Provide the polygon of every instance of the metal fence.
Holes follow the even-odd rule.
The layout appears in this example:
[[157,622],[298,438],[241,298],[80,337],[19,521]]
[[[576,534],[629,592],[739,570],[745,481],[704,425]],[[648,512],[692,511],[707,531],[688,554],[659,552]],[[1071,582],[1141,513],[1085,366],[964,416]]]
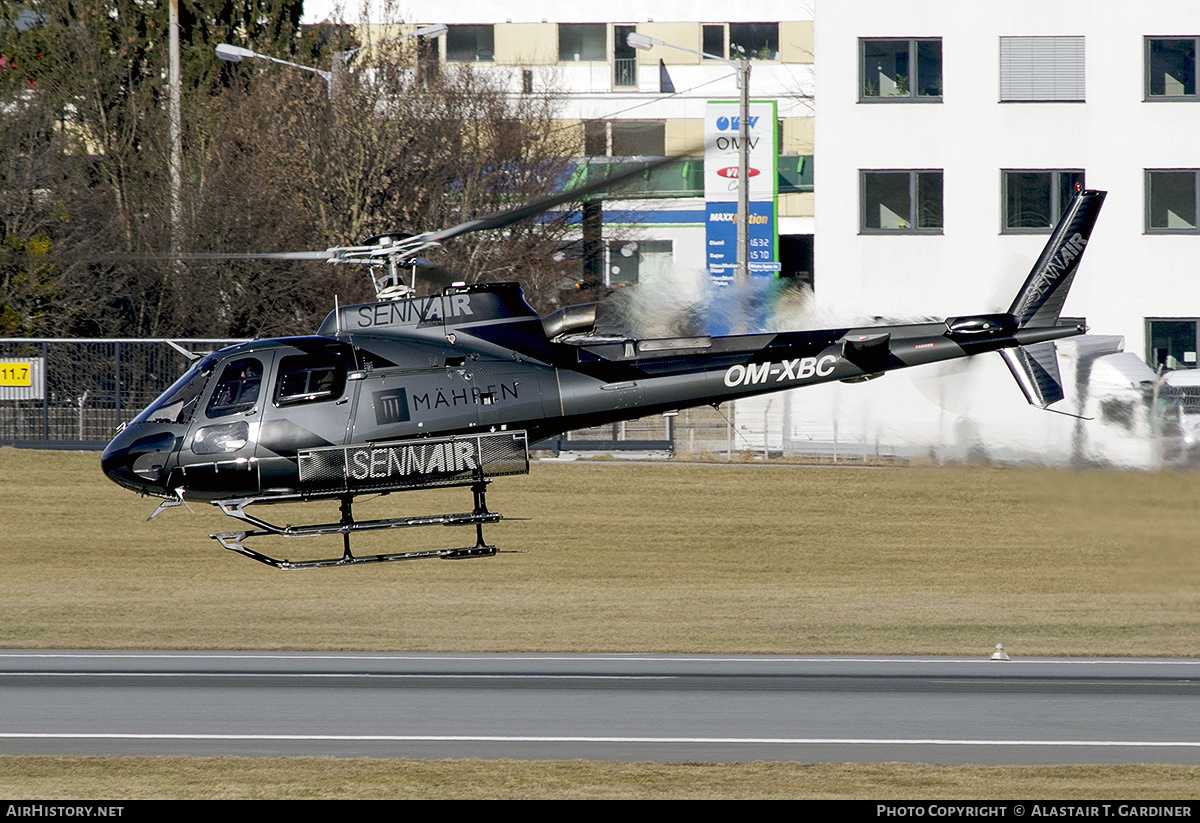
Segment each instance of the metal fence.
[[[243,341],[222,339],[156,340],[132,339],[60,339],[0,338],[0,361],[9,366],[12,376],[0,390],[0,445],[71,446],[97,449],[107,442],[121,423],[131,419],[171,385],[187,369],[188,359],[175,345],[192,352],[205,352]],[[28,364],[28,377],[13,369]]]
[[675,415],[656,415],[654,416],[569,432],[542,442],[534,447],[557,453],[572,452],[673,452],[675,447]]
[[[198,354],[245,341],[232,339],[193,339],[185,340],[0,338],[0,444],[30,447],[100,449],[122,423],[131,420],[185,372],[189,361],[181,349]],[[833,432],[809,430],[783,425],[789,414],[787,401],[739,402],[652,416],[584,430],[573,431],[533,446],[537,450],[558,453],[665,453],[723,459],[803,455],[838,460],[890,456],[887,446],[839,443],[835,422]]]
[[637,85],[637,58],[614,58],[614,86],[619,87],[632,87]]
[[[121,423],[130,421],[186,371],[189,360],[179,348],[192,352],[206,352],[245,341],[240,339],[192,339],[184,340],[44,338],[0,338],[0,374],[13,378],[0,381],[0,445],[102,449]],[[575,451],[672,450],[674,434],[671,418],[655,417],[567,434],[548,445],[554,450]]]
[[[0,445],[99,449],[112,437],[119,425],[132,419],[184,373],[189,359],[180,351],[205,352],[244,341],[236,339],[153,340],[149,339],[1,338],[0,343]],[[675,451],[677,421],[689,421],[682,439],[688,450],[722,451],[727,435],[723,414],[710,409],[667,416],[659,415],[597,428],[570,432],[538,446],[552,451],[583,452]],[[742,451],[747,446],[739,441],[731,450]]]
[[837,421],[794,419],[789,396],[785,394],[775,398],[755,398],[723,403],[716,407],[704,406],[583,430],[572,431],[536,446],[557,453],[610,453],[617,456],[635,453],[666,453],[683,458],[738,461],[795,458],[834,462],[894,462],[905,458],[895,444],[884,439],[839,433]]

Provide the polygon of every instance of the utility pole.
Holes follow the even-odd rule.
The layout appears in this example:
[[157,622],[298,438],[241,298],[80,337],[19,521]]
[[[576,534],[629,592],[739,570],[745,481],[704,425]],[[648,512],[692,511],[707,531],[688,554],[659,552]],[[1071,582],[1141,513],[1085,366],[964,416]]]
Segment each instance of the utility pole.
[[737,260],[733,284],[744,287],[749,281],[749,155],[750,151],[749,122],[749,98],[750,60],[743,50],[737,60],[679,46],[632,31],[626,38],[627,45],[637,50],[648,50],[656,46],[660,46],[722,62],[735,69],[739,91],[739,127],[738,132],[739,154],[737,228]]
[[739,160],[738,205],[737,264],[735,271],[734,284],[738,287],[745,287],[749,282],[749,225],[750,221],[749,206],[749,158],[750,148],[749,125],[749,95],[750,61],[743,52],[737,62],[739,93]]

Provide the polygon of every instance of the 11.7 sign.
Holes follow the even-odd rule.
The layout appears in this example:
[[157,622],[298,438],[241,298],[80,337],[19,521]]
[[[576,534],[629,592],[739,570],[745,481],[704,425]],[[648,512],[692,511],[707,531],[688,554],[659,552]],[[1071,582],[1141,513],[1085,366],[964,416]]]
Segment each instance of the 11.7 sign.
[[34,358],[0,358],[0,400],[40,400],[44,398],[45,380],[45,360],[39,357]]
[[22,362],[0,362],[0,386],[7,387],[32,387],[32,364],[26,360]]

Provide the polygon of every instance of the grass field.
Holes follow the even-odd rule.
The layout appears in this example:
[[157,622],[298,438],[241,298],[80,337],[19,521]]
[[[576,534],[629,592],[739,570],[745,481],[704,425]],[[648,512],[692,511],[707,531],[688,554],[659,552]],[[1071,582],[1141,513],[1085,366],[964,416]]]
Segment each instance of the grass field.
[[[486,533],[500,548],[523,552],[466,562],[423,561],[304,572],[279,572],[220,549],[206,534],[237,527],[209,506],[174,509],[147,523],[156,502],[122,491],[101,476],[96,454],[0,450],[0,648],[100,648],[926,654],[985,655],[1000,641],[1012,655],[1195,656],[1200,632],[1200,571],[1195,524],[1200,475],[968,468],[850,468],[743,465],[538,464],[527,477],[497,481],[488,498],[493,510],[532,520],[500,523]],[[34,797],[651,796],[1064,797],[1197,797],[1196,769],[1147,767],[1009,770],[829,766],[670,767],[602,764],[416,764],[400,761],[257,761],[99,758],[0,758],[0,795]],[[466,510],[469,501],[462,489],[418,495],[393,495],[356,507],[359,518]],[[359,553],[471,544],[470,530],[433,528],[362,536]],[[341,542],[330,538],[259,546],[284,557],[337,555]],[[337,518],[333,506],[262,509],[269,520],[296,523]],[[398,770],[418,777],[406,782],[377,776]],[[291,781],[272,782],[271,768],[298,775]]]
[[[1200,475],[959,468],[848,468],[736,465],[538,464],[528,476],[497,481],[488,499],[493,510],[532,520],[505,522],[486,530],[490,540],[517,553],[463,562],[428,561],[297,572],[280,572],[223,550],[206,534],[236,529],[236,523],[205,504],[171,510],[146,523],[156,501],[119,489],[99,474],[96,454],[0,450],[0,639],[2,647],[788,653],[986,654],[999,641],[1014,655],[1195,655],[1200,634],[1200,583],[1195,506],[1200,496]],[[359,552],[471,544],[471,530],[436,527],[361,535]],[[468,509],[464,489],[392,496],[356,507],[358,517]],[[265,549],[284,556],[340,554],[339,537],[276,542]],[[295,523],[337,516],[333,506],[262,508],[270,520]]]
[[803,799],[947,800],[951,799],[1172,800],[1197,797],[1200,768],[1173,766],[958,767],[893,764],[860,765],[779,763],[719,764],[606,763],[583,761],[532,762],[467,760],[441,761],[296,758],[62,757],[0,758],[0,793],[9,798],[70,799],[490,799]]

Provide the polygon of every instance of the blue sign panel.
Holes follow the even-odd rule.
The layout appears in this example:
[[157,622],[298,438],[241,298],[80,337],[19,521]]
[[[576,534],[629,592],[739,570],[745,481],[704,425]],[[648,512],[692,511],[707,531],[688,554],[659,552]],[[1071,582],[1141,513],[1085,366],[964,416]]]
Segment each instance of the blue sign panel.
[[[709,201],[706,205],[706,231],[707,267],[714,285],[725,286],[732,283],[737,263],[737,202],[715,202]],[[766,276],[781,271],[781,265],[776,260],[776,235],[774,202],[750,202],[750,214],[748,267],[751,277]]]

